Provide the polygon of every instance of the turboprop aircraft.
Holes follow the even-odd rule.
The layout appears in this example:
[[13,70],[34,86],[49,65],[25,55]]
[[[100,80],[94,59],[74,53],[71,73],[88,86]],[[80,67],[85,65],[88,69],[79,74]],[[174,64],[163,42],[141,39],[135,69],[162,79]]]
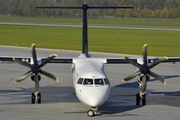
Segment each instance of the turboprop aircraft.
[[150,67],[151,68],[157,65],[162,62],[173,62],[180,61],[180,58],[171,58],[167,60],[167,57],[159,58],[147,58],[147,49],[146,51],[147,46],[146,43],[143,47],[143,58],[129,58],[125,56],[124,58],[95,58],[88,53],[87,20],[87,9],[111,9],[122,8],[124,9],[133,7],[98,7],[88,6],[85,2],[82,6],[78,7],[38,7],[36,8],[69,9],[83,9],[82,24],[82,53],[76,58],[58,57],[55,53],[46,58],[45,57],[37,58],[36,53],[35,44],[32,44],[32,57],[12,57],[0,56],[0,61],[14,61],[26,67],[31,69],[19,78],[13,81],[16,83],[25,80],[30,75],[31,80],[35,82],[35,91],[32,95],[32,104],[34,104],[36,99],[38,103],[41,103],[41,95],[39,91],[39,83],[42,74],[58,82],[58,78],[52,74],[42,70],[42,67],[48,63],[52,63],[61,64],[66,63],[72,64],[71,71],[72,72],[74,89],[78,99],[83,103],[91,107],[87,112],[88,117],[95,116],[98,112],[98,107],[104,103],[108,98],[110,94],[111,90],[111,86],[107,76],[104,70],[104,64],[127,64],[131,63],[139,69],[133,74],[128,77],[123,79],[123,81],[127,81],[137,76],[140,86],[140,93],[137,94],[137,103],[139,103],[140,99],[143,98],[143,106],[146,102],[145,96],[146,86],[147,81],[149,80],[149,76],[152,76],[166,84],[165,80],[160,76],[150,71]]

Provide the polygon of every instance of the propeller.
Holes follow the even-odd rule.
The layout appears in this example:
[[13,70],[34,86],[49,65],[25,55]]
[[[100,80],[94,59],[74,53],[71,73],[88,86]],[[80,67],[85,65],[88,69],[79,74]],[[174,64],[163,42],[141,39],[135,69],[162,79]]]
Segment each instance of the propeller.
[[34,75],[33,80],[35,83],[35,95],[36,93],[36,96],[39,91],[39,83],[38,74],[40,73],[56,81],[57,82],[58,82],[58,78],[54,76],[54,75],[43,70],[41,68],[45,65],[51,60],[55,57],[57,57],[57,54],[53,54],[48,57],[42,62],[39,65],[38,63],[36,53],[35,44],[32,44],[32,54],[33,64],[29,64],[28,62],[25,62],[21,60],[14,57],[13,56],[13,60],[19,64],[24,66],[30,68],[30,70],[20,77],[17,79],[13,81],[16,83],[20,82],[24,80],[29,76],[32,75]]
[[148,66],[147,55],[147,44],[144,44],[143,48],[142,49],[143,64],[139,64],[139,63],[132,60],[125,56],[124,57],[125,60],[136,67],[140,69],[138,70],[132,74],[127,77],[121,80],[124,82],[128,81],[132,79],[141,74],[142,74],[142,85],[140,96],[142,97],[146,92],[146,88],[148,79],[148,75],[149,75],[155,78],[160,81],[165,85],[166,85],[166,81],[159,75],[149,70],[154,67],[160,63],[169,59],[166,57],[161,58],[153,62],[149,65]]

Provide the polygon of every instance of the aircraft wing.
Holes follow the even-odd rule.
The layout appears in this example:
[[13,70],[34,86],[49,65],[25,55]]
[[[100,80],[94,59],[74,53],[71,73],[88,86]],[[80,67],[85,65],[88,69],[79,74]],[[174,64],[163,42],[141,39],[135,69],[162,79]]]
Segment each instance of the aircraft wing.
[[[73,58],[58,57],[56,58],[55,58],[48,62],[49,63],[73,63]],[[14,61],[12,56],[0,56],[0,61],[5,62],[12,61],[13,62]],[[21,60],[25,62],[31,63],[32,58],[30,57],[14,57],[17,59]],[[44,57],[40,58],[37,59],[39,59],[43,60],[41,62],[45,61],[47,59]]]
[[[69,58],[61,57],[57,57],[53,59],[48,62],[49,63],[73,63],[73,58]],[[46,58],[42,58],[42,63],[45,59]]]
[[180,62],[180,57],[168,57],[168,60],[163,62],[171,62],[175,63],[176,62]]
[[[100,58],[105,60],[105,62],[103,63],[108,64],[128,64],[130,63],[125,60],[123,59],[125,58]],[[57,57],[53,59],[48,62],[49,63],[73,63],[73,59],[78,59],[76,58],[61,57]],[[167,63],[171,62],[173,63],[180,62],[180,57],[169,57],[168,60],[161,62],[163,63]],[[9,61],[13,61],[13,57],[11,56],[0,56],[0,61],[4,62]],[[31,57],[16,57],[16,59],[17,59],[28,62],[29,63],[31,63]],[[160,59],[161,58],[153,57],[152,58],[148,58],[148,62],[151,63]],[[137,62],[137,60],[140,58],[131,58],[132,61]],[[42,62],[47,58],[43,57],[39,59],[43,60],[42,61]]]
[[[161,63],[167,63],[172,62],[173,63],[180,62],[180,57],[167,57],[169,58]],[[148,62],[151,63],[160,59],[161,58],[148,58]]]
[[[109,64],[128,64],[129,62],[128,63],[125,59],[124,61],[124,58],[106,58],[106,62],[104,63]],[[173,63],[180,62],[180,57],[168,57],[168,59],[160,63],[168,63],[172,62]],[[149,58],[147,59],[149,63],[155,62],[156,61],[160,59],[161,58],[153,57],[151,58]],[[132,61],[137,62],[138,59],[141,59],[139,58],[130,58]]]
[[[124,58],[106,58],[106,62],[104,63],[109,64],[128,64],[130,62],[125,61]],[[131,59],[136,62],[138,60],[136,59]]]
[[[14,61],[12,56],[0,56],[0,61],[4,62],[8,61],[12,62],[11,61],[13,62]],[[28,62],[29,64],[31,61],[31,57],[16,57],[16,59],[17,59]]]
[[[103,60],[105,64],[128,64],[130,63],[123,58],[104,58],[106,59],[102,58],[91,58],[94,59],[99,59]],[[48,62],[49,63],[73,63],[74,59],[75,60],[79,58],[71,58],[61,57],[57,57]],[[180,57],[171,57],[169,58],[168,59],[168,60],[162,62],[162,63],[166,62],[165,63],[173,62],[171,63],[180,62]],[[160,59],[161,58],[153,57],[155,58],[151,57],[153,58],[148,58],[149,63],[151,63]],[[140,58],[131,58],[132,61],[137,62],[137,60]],[[46,58],[42,58],[42,63],[45,59]]]

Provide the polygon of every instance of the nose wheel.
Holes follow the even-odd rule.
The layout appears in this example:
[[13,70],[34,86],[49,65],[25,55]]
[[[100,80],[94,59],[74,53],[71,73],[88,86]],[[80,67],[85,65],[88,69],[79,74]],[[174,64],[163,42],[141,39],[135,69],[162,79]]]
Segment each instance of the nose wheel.
[[32,93],[31,99],[31,103],[34,104],[35,104],[35,100],[37,99],[37,103],[40,104],[41,104],[41,93],[38,93],[36,97],[35,93]]
[[91,117],[95,116],[95,112],[92,110],[88,110],[87,114],[90,118]]
[[91,107],[90,110],[87,111],[87,115],[90,117],[92,117],[98,114],[98,107]]
[[139,93],[138,92],[136,95],[136,105],[139,106],[140,104],[140,100],[142,100],[142,105],[146,105],[146,94],[144,94],[141,98]]

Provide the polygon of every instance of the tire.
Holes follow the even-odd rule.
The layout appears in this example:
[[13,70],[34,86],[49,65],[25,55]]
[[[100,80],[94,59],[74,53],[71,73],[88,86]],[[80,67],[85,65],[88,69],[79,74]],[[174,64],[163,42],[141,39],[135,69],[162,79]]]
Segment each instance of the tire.
[[146,94],[144,94],[142,100],[142,104],[143,106],[146,105]]
[[136,105],[139,106],[140,104],[140,96],[138,92],[136,95]]
[[37,96],[37,103],[40,104],[41,104],[41,93],[38,93]]
[[35,100],[36,98],[34,93],[32,93],[31,99],[31,103],[34,104],[35,104]]
[[87,113],[88,116],[91,117],[95,116],[95,114],[93,110],[89,110]]

